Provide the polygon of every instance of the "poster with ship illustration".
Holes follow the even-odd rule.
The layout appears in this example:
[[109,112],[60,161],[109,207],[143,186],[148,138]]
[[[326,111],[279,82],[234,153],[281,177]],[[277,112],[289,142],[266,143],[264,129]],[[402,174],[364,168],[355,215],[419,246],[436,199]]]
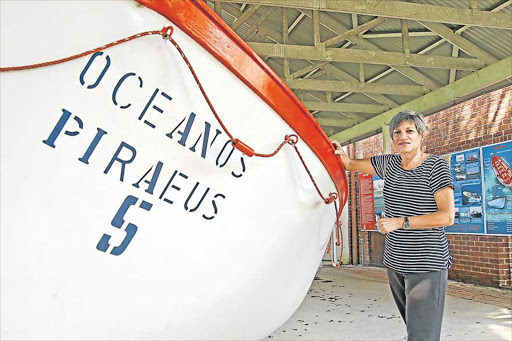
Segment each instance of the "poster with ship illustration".
[[[384,180],[382,179],[377,175],[373,175],[374,202],[375,226],[379,218],[385,217],[385,207],[383,194],[384,184]],[[376,226],[375,230],[378,231],[378,229]]]
[[481,164],[481,157],[480,148],[459,152],[450,155],[449,162],[451,172],[454,183],[455,217],[455,221],[454,225],[446,228],[446,232],[451,233],[460,233],[481,234],[485,233],[483,214],[483,198],[482,187]]
[[487,234],[512,235],[512,171],[510,166],[512,165],[512,141],[502,143],[493,145],[482,148],[483,169],[484,179],[486,220]]

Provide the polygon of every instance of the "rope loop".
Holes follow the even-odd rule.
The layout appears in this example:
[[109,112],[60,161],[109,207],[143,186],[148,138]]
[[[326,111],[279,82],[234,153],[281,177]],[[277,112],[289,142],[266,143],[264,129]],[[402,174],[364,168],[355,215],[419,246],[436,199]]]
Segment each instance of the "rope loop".
[[170,40],[170,38],[172,35],[174,31],[174,28],[171,26],[166,26],[168,27],[163,27],[163,28],[160,32],[161,35],[164,40]]
[[330,194],[329,192],[329,196],[328,198],[324,198],[324,202],[327,204],[329,204],[333,202],[338,198],[337,193],[331,192]]
[[294,134],[290,134],[285,136],[285,141],[292,146],[295,146],[298,142],[298,136]]

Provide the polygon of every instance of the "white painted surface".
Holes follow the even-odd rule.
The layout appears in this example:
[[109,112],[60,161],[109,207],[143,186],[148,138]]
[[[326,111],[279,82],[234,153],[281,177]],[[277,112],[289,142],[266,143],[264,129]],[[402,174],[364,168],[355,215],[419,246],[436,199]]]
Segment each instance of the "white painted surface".
[[[90,56],[53,67],[1,74],[1,339],[128,339],[256,339],[269,334],[290,317],[306,295],[324,251],[335,218],[334,209],[322,203],[294,151],[288,146],[272,159],[246,158],[236,150],[223,168],[216,164],[228,137],[222,132],[201,158],[201,138],[194,153],[191,149],[209,121],[211,125],[210,141],[220,129],[176,49],[153,35],[112,48],[97,57],[79,82]],[[2,1],[0,15],[0,57],[2,67],[52,60],[75,54],[145,30],[158,30],[169,23],[165,18],[130,1]],[[177,29],[174,35],[192,63],[214,105],[233,134],[260,152],[271,152],[292,130],[262,100],[188,37]],[[324,194],[335,190],[324,167],[302,141],[298,146]],[[178,143],[182,136],[175,132],[172,139],[166,136],[193,112],[196,116],[185,146]],[[125,212],[123,225],[116,227],[111,224],[123,201],[131,195],[137,201]],[[110,252],[125,239],[128,223],[138,226],[135,236],[119,256]],[[51,136],[65,109],[71,114],[51,148]],[[191,213],[184,205],[197,182],[197,190],[188,205],[194,207],[205,190],[210,188],[199,208]],[[86,163],[81,161],[99,130],[105,131]],[[118,158],[129,160],[136,150],[135,159],[127,165],[121,182],[121,162],[110,164],[119,149]],[[108,55],[111,64],[99,84],[91,88],[105,64]],[[106,253],[96,248],[103,235],[111,236]],[[116,93],[117,107],[113,101],[113,92],[121,78],[129,74]],[[158,93],[141,120],[140,116],[156,89]],[[142,200],[153,205],[148,211],[140,207]],[[160,161],[162,165],[160,175],[151,180]],[[64,131],[79,131],[76,136],[65,135]],[[75,116],[84,123],[80,130]],[[175,171],[177,175],[165,190]],[[173,98],[166,100],[161,91]],[[164,110],[160,114],[152,105]],[[155,128],[143,123],[147,119]],[[177,130],[184,131],[185,122]]]

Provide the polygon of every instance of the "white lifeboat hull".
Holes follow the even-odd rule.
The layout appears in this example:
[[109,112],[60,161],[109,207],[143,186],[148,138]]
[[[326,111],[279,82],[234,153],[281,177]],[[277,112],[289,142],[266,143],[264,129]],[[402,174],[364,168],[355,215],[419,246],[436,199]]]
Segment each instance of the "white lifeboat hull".
[[[201,94],[183,59],[172,45],[156,35],[137,39],[66,63],[30,70],[1,73],[1,339],[78,340],[260,339],[271,333],[290,317],[306,295],[325,250],[336,216],[332,205],[323,204],[293,148],[286,146],[272,159],[248,157],[232,147]],[[174,26],[173,37],[184,50],[223,121],[234,134],[257,151],[270,152],[283,141],[285,135],[296,133],[270,105],[205,49],[165,17],[133,1],[1,1],[1,67],[52,60],[79,53],[137,33]],[[328,170],[302,138],[297,145],[324,194],[338,191]]]

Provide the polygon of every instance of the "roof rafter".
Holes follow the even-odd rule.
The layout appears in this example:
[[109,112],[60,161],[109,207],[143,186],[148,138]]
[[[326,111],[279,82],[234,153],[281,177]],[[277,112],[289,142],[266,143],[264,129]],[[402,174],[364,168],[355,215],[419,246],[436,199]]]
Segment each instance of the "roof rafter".
[[403,53],[380,51],[372,51],[352,49],[327,48],[323,51],[311,46],[294,45],[259,43],[249,43],[252,49],[261,56],[267,56],[277,58],[306,59],[321,61],[328,61],[375,64],[422,67],[427,68],[461,69],[464,70],[477,70],[485,66],[484,62],[478,59],[458,58],[439,56],[412,54],[408,57]]
[[236,31],[247,19],[248,18],[258,10],[261,5],[252,5],[249,9],[244,12],[243,13],[243,14],[236,19],[231,26],[232,29]]
[[324,62],[320,62],[314,63],[309,66],[295,72],[290,75],[292,79],[293,78],[297,78],[310,72],[316,70],[329,63],[328,61],[322,61]]
[[379,25],[387,20],[387,18],[379,17],[372,20],[362,25],[356,27],[326,41],[322,43],[325,47],[328,47],[334,45],[348,38],[356,35],[366,31],[374,27]]
[[421,20],[420,24],[421,24],[433,32],[434,32],[443,38],[467,53],[472,56],[481,60],[487,65],[492,64],[498,60],[486,51],[484,51],[477,46],[461,36],[452,31],[451,29],[442,24],[429,22],[422,22]]
[[335,112],[348,112],[367,113],[376,114],[381,113],[386,110],[391,108],[385,105],[367,104],[340,103],[332,102],[323,102],[307,101],[303,101],[303,104],[310,110],[326,111]]
[[242,35],[242,39],[246,40],[259,28],[272,13],[272,10],[271,10],[267,8],[265,12],[262,14],[260,16],[257,20],[255,24],[251,25],[251,28],[246,32]]
[[[359,37],[366,39],[372,39],[393,38],[401,38],[403,33],[399,32],[384,32],[382,33],[369,33],[363,34]],[[409,31],[408,35],[410,36],[408,37],[420,37],[437,36],[439,35],[435,33],[430,31]]]
[[375,83],[367,83],[351,82],[326,80],[310,79],[296,79],[287,82],[288,86],[293,89],[323,91],[342,92],[365,93],[370,93],[385,94],[407,96],[420,96],[426,94],[429,90],[425,86],[411,85],[381,84]]
[[410,52],[409,33],[409,29],[408,20],[401,19],[401,24],[402,42],[403,52],[405,53],[406,57],[410,57]]
[[289,35],[292,31],[300,22],[304,17],[305,15],[304,13],[300,13],[299,15],[289,27],[288,29],[288,33]]
[[[326,64],[323,68],[332,75],[342,80],[349,82],[354,82],[354,83],[358,82],[358,79],[343,71],[331,64]],[[396,108],[397,104],[383,95],[379,94],[368,94],[370,93],[364,95],[366,95],[375,101],[384,105]],[[349,95],[344,95],[339,97],[334,101],[336,102],[344,98],[343,96],[347,96]],[[371,79],[366,83],[371,83],[372,81]]]
[[357,120],[349,118],[331,118],[317,117],[316,119],[319,124],[323,126],[340,127],[346,128],[349,127],[353,126],[355,124],[359,123]]
[[222,1],[220,0],[215,0],[214,3],[214,9],[215,13],[219,15],[221,18],[222,10]]
[[[449,77],[449,81],[448,83],[450,84],[454,82],[456,78],[456,69],[451,69],[450,72]],[[452,46],[452,57],[458,57],[459,51],[459,49],[456,45]]]
[[[282,37],[284,44],[288,43],[288,24],[286,12],[287,10],[286,8],[282,8],[281,12],[282,22]],[[283,61],[284,76],[287,80],[290,76],[290,70],[289,59],[285,58]]]

